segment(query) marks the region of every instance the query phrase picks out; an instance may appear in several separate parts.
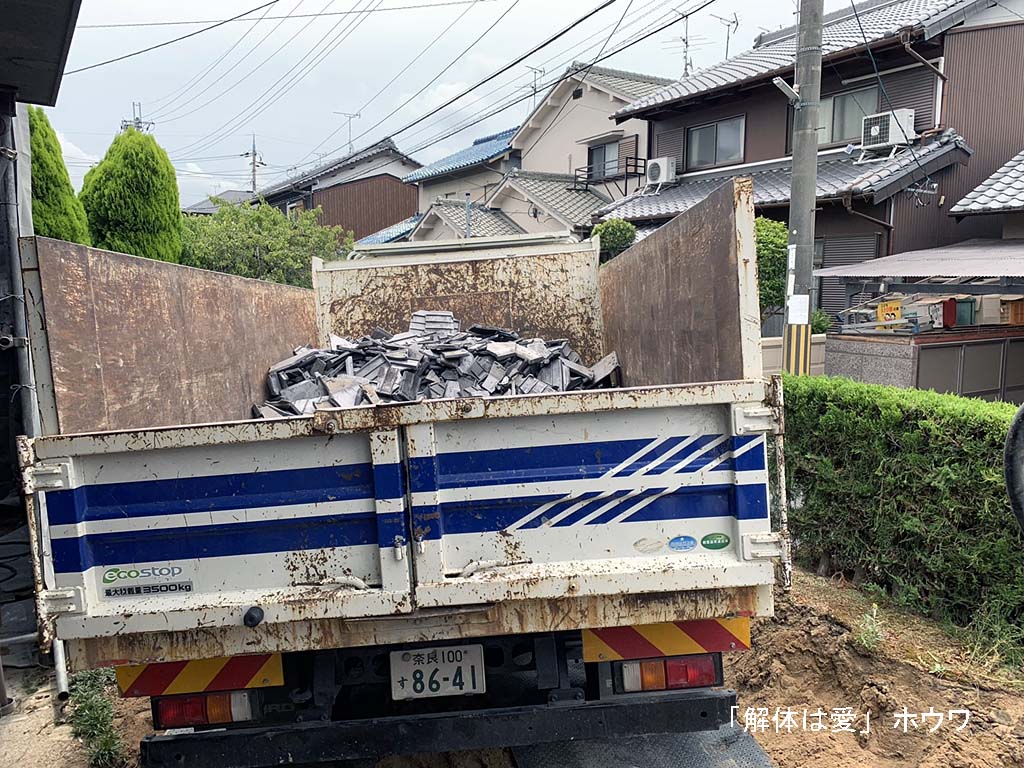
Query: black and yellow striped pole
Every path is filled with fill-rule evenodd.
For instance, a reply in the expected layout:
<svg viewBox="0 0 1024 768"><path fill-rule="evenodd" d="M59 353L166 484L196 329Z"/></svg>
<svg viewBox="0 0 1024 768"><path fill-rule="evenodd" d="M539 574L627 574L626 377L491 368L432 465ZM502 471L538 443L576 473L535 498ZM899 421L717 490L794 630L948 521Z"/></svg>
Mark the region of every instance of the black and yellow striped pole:
<svg viewBox="0 0 1024 768"><path fill-rule="evenodd" d="M810 375L811 324L790 324L785 327L785 336L783 346L783 370L793 375Z"/></svg>

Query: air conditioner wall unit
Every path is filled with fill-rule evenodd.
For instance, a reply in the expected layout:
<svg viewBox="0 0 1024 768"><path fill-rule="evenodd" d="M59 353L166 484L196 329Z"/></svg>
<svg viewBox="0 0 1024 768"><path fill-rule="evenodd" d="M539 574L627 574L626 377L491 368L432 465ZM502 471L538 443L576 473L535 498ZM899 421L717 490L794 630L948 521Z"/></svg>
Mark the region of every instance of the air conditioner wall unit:
<svg viewBox="0 0 1024 768"><path fill-rule="evenodd" d="M677 173L677 161L675 157L669 156L650 159L646 165L646 184L651 185L668 183L675 180Z"/></svg>
<svg viewBox="0 0 1024 768"><path fill-rule="evenodd" d="M899 145L905 145L918 137L914 129L914 109L901 108L886 112L863 116L862 121L861 149L866 150L891 147Z"/></svg>

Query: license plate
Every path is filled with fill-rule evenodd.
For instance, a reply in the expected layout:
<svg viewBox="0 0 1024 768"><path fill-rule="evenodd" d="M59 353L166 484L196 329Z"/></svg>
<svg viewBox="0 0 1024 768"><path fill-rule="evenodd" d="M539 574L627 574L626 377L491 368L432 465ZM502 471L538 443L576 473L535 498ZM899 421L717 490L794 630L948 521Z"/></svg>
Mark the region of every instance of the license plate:
<svg viewBox="0 0 1024 768"><path fill-rule="evenodd" d="M464 645L390 652L390 660L392 699L397 700L484 693L486 689L482 645Z"/></svg>

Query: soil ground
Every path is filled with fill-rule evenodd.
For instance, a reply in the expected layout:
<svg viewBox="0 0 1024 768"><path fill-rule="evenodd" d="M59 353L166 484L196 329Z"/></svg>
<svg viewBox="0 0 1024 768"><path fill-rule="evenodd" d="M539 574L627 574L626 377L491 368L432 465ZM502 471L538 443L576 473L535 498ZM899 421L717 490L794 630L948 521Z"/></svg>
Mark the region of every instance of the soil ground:
<svg viewBox="0 0 1024 768"><path fill-rule="evenodd" d="M791 593L776 596L776 617L753 623L753 650L726 658L726 679L739 693L738 721L743 724L748 708L765 713L768 727L753 734L781 768L1024 768L1024 677L998 668L993 659L979 659L932 622L881 606L877 611L880 641L871 653L856 642L864 616L872 610L872 599L858 590L797 571ZM8 682L19 702L16 713L0 720L0 765L22 768L87 768L83 750L66 725L53 725L52 678L42 670L10 670ZM376 768L514 768L514 760L506 750L384 759ZM114 723L131 752L151 727L146 700L118 700ZM830 716L834 708L851 708L857 717L853 730L864 730L864 713L871 712L869 733L836 732ZM935 719L894 729L895 713L943 712L946 717L934 733ZM824 714L822 731L804 730L803 712L814 713L819 707ZM788 709L794 713L793 727L777 729L773 716ZM949 710L971 710L966 725L961 731L962 715L948 722Z"/></svg>

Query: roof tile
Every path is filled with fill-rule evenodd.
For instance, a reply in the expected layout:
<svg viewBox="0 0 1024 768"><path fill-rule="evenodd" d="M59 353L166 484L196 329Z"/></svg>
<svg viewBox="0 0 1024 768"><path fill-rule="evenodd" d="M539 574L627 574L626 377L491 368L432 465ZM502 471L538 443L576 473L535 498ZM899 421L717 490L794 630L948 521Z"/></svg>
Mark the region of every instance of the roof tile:
<svg viewBox="0 0 1024 768"><path fill-rule="evenodd" d="M822 55L826 58L864 45L865 39L870 43L897 37L901 32L922 29L948 16L951 23L960 19L953 12L975 4L973 0L874 0L858 4L859 21L848 8L828 15L823 26ZM751 49L712 66L698 71L652 94L642 97L614 114L620 118L685 100L697 95L793 68L796 49L795 31L791 28L762 36Z"/></svg>
<svg viewBox="0 0 1024 768"><path fill-rule="evenodd" d="M609 198L592 189L575 188L572 175L529 172L514 168L507 176L508 183L518 188L536 204L557 216L570 222L574 226L589 226L594 212L609 203Z"/></svg>
<svg viewBox="0 0 1024 768"><path fill-rule="evenodd" d="M405 183L413 183L454 172L493 160L509 150L511 139L518 130L518 126L491 135L479 138L470 146L438 160L415 171L403 178Z"/></svg>
<svg viewBox="0 0 1024 768"><path fill-rule="evenodd" d="M1021 151L1007 162L955 204L950 210L950 215L966 215L995 213L1024 210L1024 151Z"/></svg>
<svg viewBox="0 0 1024 768"><path fill-rule="evenodd" d="M960 136L950 129L931 141L899 153L895 157L859 164L843 151L819 154L817 178L817 197L828 199L849 194L858 197L872 197L883 192L894 182L905 181L904 188L910 184L919 163L924 167L934 163L941 167L951 164L971 151ZM683 176L678 182L666 185L656 194L644 194L640 192L609 205L597 212L602 219L617 218L638 221L672 218L704 199L710 192L729 179L747 176L753 180L755 206L786 204L789 200L791 181L791 162L788 158L780 162L708 175Z"/></svg>
<svg viewBox="0 0 1024 768"><path fill-rule="evenodd" d="M503 212L474 202L471 206L471 217L470 228L472 237L492 237L523 234L524 230ZM434 212L451 228L459 233L464 233L466 204L453 200L437 199L427 213Z"/></svg>

